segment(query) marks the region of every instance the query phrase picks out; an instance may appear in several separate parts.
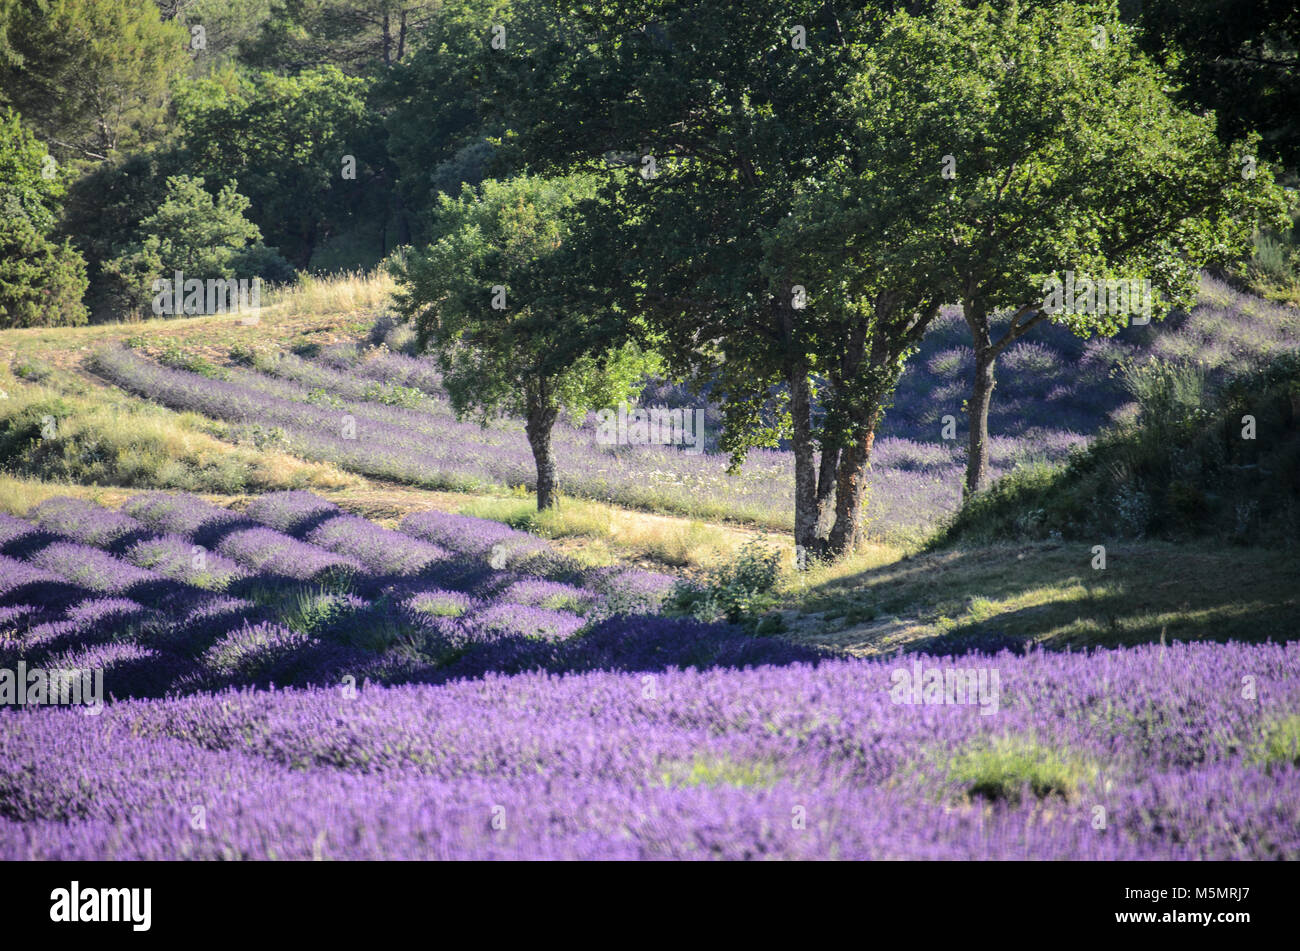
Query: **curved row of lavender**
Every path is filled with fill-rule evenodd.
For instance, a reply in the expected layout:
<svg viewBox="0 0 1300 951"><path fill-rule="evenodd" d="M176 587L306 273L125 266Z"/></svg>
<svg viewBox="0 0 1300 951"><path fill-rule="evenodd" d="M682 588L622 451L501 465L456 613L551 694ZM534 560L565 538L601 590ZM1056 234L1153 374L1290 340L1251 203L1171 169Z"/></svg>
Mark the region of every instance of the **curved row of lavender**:
<svg viewBox="0 0 1300 951"><path fill-rule="evenodd" d="M336 345L312 361L287 355L261 365L262 372L232 370L224 381L163 367L123 350L97 356L98 371L123 388L178 409L192 410L242 426L281 431L292 452L375 477L440 488L473 489L486 485L533 485L534 467L521 422L505 419L486 426L455 420L432 361L387 350ZM1059 462L1106 423L1127 400L1112 371L1125 359L1147 355L1177 360L1193 359L1214 373L1300 345L1300 335L1287 309L1256 300L1206 278L1199 306L1156 326L1128 328L1117 338L1082 341L1060 327L1045 326L1007 350L999 362L999 384L991 419L991 470L995 476L1032 461ZM925 535L958 504L964 464L964 411L972 358L964 324L956 311L942 314L902 378L875 445L869 530L887 540L912 540ZM563 491L574 495L701 517L731 517L782 529L790 528L793 506L792 466L786 452L755 451L737 475L727 475L724 455L687 453L668 446L602 446L593 414L580 426L558 423L553 439ZM698 399L657 389L679 406L698 407ZM717 429L716 407L704 406L709 425Z"/></svg>
<svg viewBox="0 0 1300 951"><path fill-rule="evenodd" d="M235 691L113 704L96 718L58 709L0 713L0 859L441 859L488 858L1193 859L1300 858L1300 773L1295 742L1300 695L1300 646L1192 644L1101 652L832 661L815 666L786 659L751 668L498 675L438 685L335 687L275 692ZM1000 703L992 716L977 706L897 703L896 674L914 661L942 671L957 665L1000 672Z"/></svg>
<svg viewBox="0 0 1300 951"><path fill-rule="evenodd" d="M385 529L305 492L263 495L242 514L190 496L152 493L132 498L119 512L73 498L53 498L34 508L27 519L0 516L0 661L50 667L87 667L67 651L91 649L87 657L107 658L106 689L117 697L152 696L230 686L340 683L340 679L437 682L492 670L538 668L587 669L605 661L630 630L646 634L645 650L663 650L662 664L680 658L763 655L782 648L754 643L737 632L627 616L655 610L673 579L637 569L589 569L553 552L537 539L492 522L435 512L411 515L403 532Z"/></svg>

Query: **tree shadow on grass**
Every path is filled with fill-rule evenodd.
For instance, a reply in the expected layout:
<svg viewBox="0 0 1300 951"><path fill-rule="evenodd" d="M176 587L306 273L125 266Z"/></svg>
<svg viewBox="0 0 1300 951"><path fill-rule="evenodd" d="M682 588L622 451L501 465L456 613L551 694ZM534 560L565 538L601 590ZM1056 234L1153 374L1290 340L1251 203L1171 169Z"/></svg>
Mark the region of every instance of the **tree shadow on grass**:
<svg viewBox="0 0 1300 951"><path fill-rule="evenodd" d="M1167 639L1264 641L1293 639L1300 628L1300 559L1287 552L1123 541L1107 543L1105 568L1096 568L1094 546L1075 543L1008 545L971 549L948 549L875 568L813 588L810 598L836 604L871 602L876 612L909 617L907 624L886 622L864 628L862 646L912 651L1022 650L1028 641L1052 648L1135 644ZM914 633L901 644L897 638L905 626Z"/></svg>

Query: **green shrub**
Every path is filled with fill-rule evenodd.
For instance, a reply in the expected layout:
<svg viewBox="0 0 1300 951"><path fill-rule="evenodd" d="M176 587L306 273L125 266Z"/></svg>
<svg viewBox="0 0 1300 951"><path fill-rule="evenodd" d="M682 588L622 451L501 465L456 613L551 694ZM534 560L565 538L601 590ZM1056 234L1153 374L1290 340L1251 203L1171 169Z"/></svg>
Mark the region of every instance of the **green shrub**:
<svg viewBox="0 0 1300 951"><path fill-rule="evenodd" d="M1125 384L1140 404L1137 418L1103 431L1088 449L1075 452L1065 465L1019 469L970 498L929 545L933 548L957 541L988 542L1011 538L1061 537L1093 540L1126 535L1156 537L1211 536L1233 541L1270 545L1292 545L1300 527L1300 353L1286 352L1260 368L1243 371L1211 392L1199 367L1149 363L1123 368ZM1247 438L1247 418L1253 420L1254 438Z"/></svg>
<svg viewBox="0 0 1300 951"><path fill-rule="evenodd" d="M1300 715L1292 715L1269 724L1262 729L1260 739L1247 753L1248 762L1263 765L1270 769L1275 766L1293 765L1300 766Z"/></svg>
<svg viewBox="0 0 1300 951"><path fill-rule="evenodd" d="M1039 799L1055 796L1070 799L1096 772L1096 766L1083 758L1042 743L1031 737L1003 737L957 752L946 764L947 775L967 796L1014 803L1020 802L1026 792Z"/></svg>
<svg viewBox="0 0 1300 951"><path fill-rule="evenodd" d="M780 553L755 540L742 547L735 560L711 571L704 583L684 581L677 584L666 600L665 613L680 616L690 616L706 621L722 619L756 628L758 624L757 616L776 603L774 591L780 574Z"/></svg>
<svg viewBox="0 0 1300 951"><path fill-rule="evenodd" d="M72 406L60 397L49 396L4 407L8 412L0 416L0 462L7 467L35 443L43 439L56 438L59 423L73 412Z"/></svg>
<svg viewBox="0 0 1300 951"><path fill-rule="evenodd" d="M15 360L12 368L15 376L29 382L38 383L44 381L49 378L53 371L52 367L43 361L32 357L22 357Z"/></svg>
<svg viewBox="0 0 1300 951"><path fill-rule="evenodd" d="M183 350L173 341L168 341L158 359L163 364L170 367L214 379L225 379L228 375L225 370L198 354L192 354Z"/></svg>
<svg viewBox="0 0 1300 951"><path fill-rule="evenodd" d="M0 327L73 326L87 323L88 313L82 301L87 285L85 262L68 242L57 244L37 231L27 216L0 209Z"/></svg>

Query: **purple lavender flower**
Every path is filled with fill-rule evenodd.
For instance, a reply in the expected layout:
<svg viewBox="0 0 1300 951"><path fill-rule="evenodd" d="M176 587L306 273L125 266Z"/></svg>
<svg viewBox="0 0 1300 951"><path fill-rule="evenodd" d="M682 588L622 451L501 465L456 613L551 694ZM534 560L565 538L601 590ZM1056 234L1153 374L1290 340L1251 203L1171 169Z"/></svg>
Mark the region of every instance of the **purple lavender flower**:
<svg viewBox="0 0 1300 951"><path fill-rule="evenodd" d="M114 550L128 546L132 541L149 534L142 523L128 515L81 499L66 497L53 497L39 504L28 513L28 519L49 531L86 545Z"/></svg>
<svg viewBox="0 0 1300 951"><path fill-rule="evenodd" d="M596 599L592 592L565 583L531 578L513 582L503 592L501 597L503 601L543 608L564 610L576 614L584 614L591 609Z"/></svg>
<svg viewBox="0 0 1300 951"><path fill-rule="evenodd" d="M226 534L217 546L219 552L254 571L273 576L303 581L314 581L324 576L345 573L360 573L364 568L354 559L337 555L265 527L237 529Z"/></svg>
<svg viewBox="0 0 1300 951"><path fill-rule="evenodd" d="M1300 645L1192 644L1075 654L973 655L959 660L1001 672L1001 702L997 716L982 715L978 706L898 702L895 673L914 659L842 660L685 670L672 666L557 675L546 670L429 685L383 687L359 680L351 691L328 671L316 690L236 691L113 704L99 718L51 708L0 713L0 858L237 858L1036 859L1140 860L1297 859L1300 769L1275 738L1300 706ZM308 641L287 631L228 642L209 659L238 676L265 676L272 656L290 657ZM702 636L708 626L645 620L641 632L663 647ZM109 670L141 658L139 650L114 645ZM1248 700L1239 688L1248 674L1269 688ZM195 830L188 821L195 802L206 806L207 828ZM1018 795L989 796L989 773L1006 773L995 785ZM954 658L913 658L943 670ZM1036 768L1053 777L1035 792Z"/></svg>
<svg viewBox="0 0 1300 951"><path fill-rule="evenodd" d="M560 611L506 602L497 602L465 618L466 625L487 639L499 634L517 635L548 640L562 640L582 628L584 623L581 617L566 611Z"/></svg>

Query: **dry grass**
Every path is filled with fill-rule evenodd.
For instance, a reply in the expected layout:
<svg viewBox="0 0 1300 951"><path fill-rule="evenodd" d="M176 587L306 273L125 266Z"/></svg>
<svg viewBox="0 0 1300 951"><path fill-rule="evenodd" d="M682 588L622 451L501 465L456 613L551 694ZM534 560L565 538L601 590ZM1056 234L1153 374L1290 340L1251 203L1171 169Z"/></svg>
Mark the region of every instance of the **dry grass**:
<svg viewBox="0 0 1300 951"><path fill-rule="evenodd" d="M303 276L298 283L271 290L263 310L287 316L302 315L348 314L362 311L372 315L382 309L389 299L396 283L386 271L377 270L372 272L349 272L323 277Z"/></svg>
<svg viewBox="0 0 1300 951"><path fill-rule="evenodd" d="M691 573L733 558L741 546L755 538L786 553L787 560L793 557L792 543L784 536L728 525L643 512L594 501L564 498L557 508L539 514L532 499L527 497L511 498L480 497L460 507L461 513L492 519L549 538L582 540L585 558L596 562L629 558Z"/></svg>
<svg viewBox="0 0 1300 951"><path fill-rule="evenodd" d="M360 484L360 478L329 464L306 461L286 453L226 441L223 427L195 413L178 413L99 385L89 391L75 373L54 368L37 384L14 377L6 366L0 365L0 434L4 434L5 466L11 474L35 482L144 489L156 488L228 494L294 488L337 489ZM47 416L53 420L53 435L45 435L40 424Z"/></svg>

